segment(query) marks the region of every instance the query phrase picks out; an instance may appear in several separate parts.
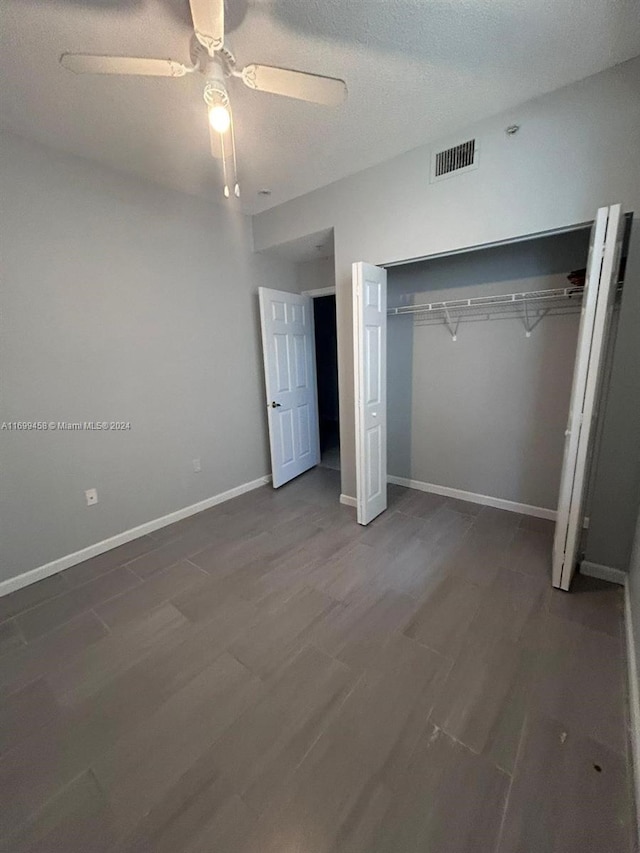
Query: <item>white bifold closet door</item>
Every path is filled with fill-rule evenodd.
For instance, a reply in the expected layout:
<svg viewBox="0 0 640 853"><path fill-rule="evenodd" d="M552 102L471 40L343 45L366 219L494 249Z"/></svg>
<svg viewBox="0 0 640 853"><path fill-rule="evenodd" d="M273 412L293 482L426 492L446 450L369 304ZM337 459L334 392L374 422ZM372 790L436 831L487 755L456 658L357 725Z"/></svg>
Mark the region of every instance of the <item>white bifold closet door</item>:
<svg viewBox="0 0 640 853"><path fill-rule="evenodd" d="M607 337L616 293L623 228L623 220L620 204L599 209L592 230L575 365L568 423L565 435L565 446L553 550L552 580L554 587L568 591L575 570L583 524L584 501L605 357Z"/></svg>
<svg viewBox="0 0 640 853"><path fill-rule="evenodd" d="M320 456L314 328L312 299L307 296L260 287L259 294L267 403L273 486L278 487L319 463Z"/></svg>
<svg viewBox="0 0 640 853"><path fill-rule="evenodd" d="M366 525L387 508L387 384L386 369L387 345L387 270L368 264L359 262L353 264L354 363L357 513L357 522Z"/></svg>

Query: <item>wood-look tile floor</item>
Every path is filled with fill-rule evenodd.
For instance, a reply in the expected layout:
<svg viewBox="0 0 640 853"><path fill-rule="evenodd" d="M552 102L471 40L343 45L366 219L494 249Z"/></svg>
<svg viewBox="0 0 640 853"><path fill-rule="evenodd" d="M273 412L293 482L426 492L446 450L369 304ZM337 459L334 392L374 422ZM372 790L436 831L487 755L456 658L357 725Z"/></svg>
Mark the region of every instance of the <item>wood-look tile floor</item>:
<svg viewBox="0 0 640 853"><path fill-rule="evenodd" d="M614 586L578 577L570 595L549 588L551 525L514 514L390 486L390 510L365 529L355 523L353 511L338 504L339 474L321 467L277 491L265 487L93 559L0 600L0 764L2 849L13 851L196 853L623 853L632 851L633 808L627 733L622 591Z"/></svg>

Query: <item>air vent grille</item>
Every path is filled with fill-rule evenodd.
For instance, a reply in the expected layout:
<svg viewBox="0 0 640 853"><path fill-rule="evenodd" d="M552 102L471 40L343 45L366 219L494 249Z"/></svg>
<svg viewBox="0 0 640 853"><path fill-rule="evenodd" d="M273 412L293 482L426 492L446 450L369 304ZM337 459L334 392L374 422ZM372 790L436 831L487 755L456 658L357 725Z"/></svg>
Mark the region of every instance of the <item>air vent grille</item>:
<svg viewBox="0 0 640 853"><path fill-rule="evenodd" d="M445 177L453 173L474 168L477 164L477 152L478 150L475 138L452 147L439 151L434 154L432 166L432 179L435 180Z"/></svg>

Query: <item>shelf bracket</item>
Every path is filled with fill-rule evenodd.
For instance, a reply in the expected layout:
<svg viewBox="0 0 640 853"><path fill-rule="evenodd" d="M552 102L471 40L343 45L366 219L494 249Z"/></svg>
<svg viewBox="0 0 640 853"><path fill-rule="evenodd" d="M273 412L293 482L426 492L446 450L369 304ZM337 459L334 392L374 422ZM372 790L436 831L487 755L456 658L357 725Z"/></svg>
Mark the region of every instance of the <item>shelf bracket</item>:
<svg viewBox="0 0 640 853"><path fill-rule="evenodd" d="M445 306L444 310L445 318L445 323L451 335L453 342L457 341L457 333L460 322L460 317L458 316L454 324L447 308Z"/></svg>
<svg viewBox="0 0 640 853"><path fill-rule="evenodd" d="M524 310L523 325L524 325L526 337L529 338L531 333L544 317L548 313L548 309L542 309L536 312L535 319L532 319L530 312L529 301L526 299L523 300Z"/></svg>

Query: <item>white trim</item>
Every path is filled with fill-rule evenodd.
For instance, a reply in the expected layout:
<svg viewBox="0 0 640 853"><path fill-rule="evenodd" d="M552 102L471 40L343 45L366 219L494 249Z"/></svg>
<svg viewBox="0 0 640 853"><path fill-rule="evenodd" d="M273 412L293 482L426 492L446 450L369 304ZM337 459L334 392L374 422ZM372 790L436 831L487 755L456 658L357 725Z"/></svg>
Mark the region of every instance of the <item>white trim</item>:
<svg viewBox="0 0 640 853"><path fill-rule="evenodd" d="M640 843L640 686L638 682L638 673L634 637L634 628L633 624L629 585L625 582L625 626L628 675L630 718L630 736L632 751L633 777L636 809L636 829L639 845Z"/></svg>
<svg viewBox="0 0 640 853"><path fill-rule="evenodd" d="M355 497L349 496L341 493L340 498L340 503L352 507L357 508L357 501Z"/></svg>
<svg viewBox="0 0 640 853"><path fill-rule="evenodd" d="M245 483L201 501L135 527L41 566L0 582L0 597L43 579L135 539L212 507L267 484L271 479L270 474Z"/></svg>
<svg viewBox="0 0 640 853"><path fill-rule="evenodd" d="M313 289L309 290L301 291L301 295L308 296L312 298L327 296L336 294L336 286L329 286L329 287Z"/></svg>
<svg viewBox="0 0 640 853"><path fill-rule="evenodd" d="M618 584L622 586L626 586L627 573L623 570L585 560L581 560L580 569L581 574L602 580Z"/></svg>
<svg viewBox="0 0 640 853"><path fill-rule="evenodd" d="M392 475L388 475L387 481L393 484L457 499L545 519L555 521L556 517L556 510L525 504L490 496L424 482Z"/></svg>

